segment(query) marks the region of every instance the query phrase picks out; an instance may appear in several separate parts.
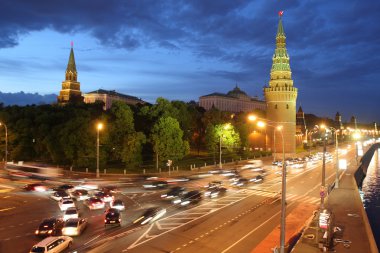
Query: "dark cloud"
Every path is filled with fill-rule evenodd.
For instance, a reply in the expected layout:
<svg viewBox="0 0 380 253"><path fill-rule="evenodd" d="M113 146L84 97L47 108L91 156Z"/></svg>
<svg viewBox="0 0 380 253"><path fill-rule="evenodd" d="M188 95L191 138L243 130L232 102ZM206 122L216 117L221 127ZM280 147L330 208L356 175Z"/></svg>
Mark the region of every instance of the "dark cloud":
<svg viewBox="0 0 380 253"><path fill-rule="evenodd" d="M64 1L28 0L1 0L0 5L0 49L17 46L20 35L45 29L52 29L62 33L78 33L85 32L93 36L103 46L121 48L128 50L159 47L172 51L186 50L201 59L230 64L234 69L220 69L206 72L229 81L234 81L267 85L275 40L278 18L276 14L281 8L285 11L283 19L295 85L300 88L299 100L303 105L305 111L316 107L311 95L307 95L319 89L339 91L343 98L355 95L359 99L365 99L365 93L356 91L365 86L371 97L379 92L375 84L379 78L378 68L380 47L380 2L376 0L361 1L357 0L315 1L294 0L290 1L202 0L167 0L163 1L145 0L126 1L122 0L68 0ZM331 96L326 96L325 103L333 107L339 107L339 102ZM345 99L341 103L348 103Z"/></svg>

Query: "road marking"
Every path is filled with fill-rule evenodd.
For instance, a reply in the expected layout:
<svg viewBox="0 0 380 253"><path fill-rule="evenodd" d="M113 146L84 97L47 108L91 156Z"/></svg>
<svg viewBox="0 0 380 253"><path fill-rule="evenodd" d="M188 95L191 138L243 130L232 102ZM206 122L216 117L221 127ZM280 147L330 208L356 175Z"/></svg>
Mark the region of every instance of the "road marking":
<svg viewBox="0 0 380 253"><path fill-rule="evenodd" d="M148 233L153 227L154 223L152 223L148 229L133 243L125 250L123 250L123 252L134 247L136 246L134 245L137 245L140 240L145 237Z"/></svg>
<svg viewBox="0 0 380 253"><path fill-rule="evenodd" d="M17 208L15 207L9 207L11 208L0 209L0 212L5 211L11 210Z"/></svg>
<svg viewBox="0 0 380 253"><path fill-rule="evenodd" d="M10 198L12 196L5 196L2 198Z"/></svg>
<svg viewBox="0 0 380 253"><path fill-rule="evenodd" d="M84 244L85 245L86 245L95 240L102 235L99 235L95 237L89 241Z"/></svg>

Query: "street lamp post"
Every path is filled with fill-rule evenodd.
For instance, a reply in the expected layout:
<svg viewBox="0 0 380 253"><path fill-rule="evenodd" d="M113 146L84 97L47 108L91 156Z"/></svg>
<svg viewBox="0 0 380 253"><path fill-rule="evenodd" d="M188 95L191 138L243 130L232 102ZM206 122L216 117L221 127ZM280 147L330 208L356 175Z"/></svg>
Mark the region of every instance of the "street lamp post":
<svg viewBox="0 0 380 253"><path fill-rule="evenodd" d="M0 121L0 126L4 126L5 132L5 163L4 168L8 167L7 166L8 149L8 132L6 124L5 124L1 122Z"/></svg>
<svg viewBox="0 0 380 253"><path fill-rule="evenodd" d="M338 130L332 127L329 127L334 130L335 134L335 145L336 161L336 165L335 163L336 170L335 187L336 188L340 187L339 186L339 157L338 140Z"/></svg>
<svg viewBox="0 0 380 253"><path fill-rule="evenodd" d="M98 178L100 177L99 172L99 145L100 147L99 134L100 130L102 130L103 126L103 124L102 123L98 123L97 126L97 162L96 173L96 177Z"/></svg>
<svg viewBox="0 0 380 253"><path fill-rule="evenodd" d="M221 149L222 145L222 134L220 134L219 139L219 167L221 170L222 166L222 147Z"/></svg>
<svg viewBox="0 0 380 253"><path fill-rule="evenodd" d="M285 230L286 222L285 224L286 218L286 172L285 151L285 146L283 134L283 126L277 126L269 124L267 125L270 126L274 128L274 138L276 130L280 132L281 136L282 144L282 179L281 200L281 212L280 231L280 253L284 253L285 251ZM256 124L260 127L264 127L266 123L260 122ZM272 122L270 123L274 123L276 122Z"/></svg>
<svg viewBox="0 0 380 253"><path fill-rule="evenodd" d="M323 137L323 148L322 165L322 176L321 189L320 198L321 196L321 200L320 207L322 211L324 208L325 189L325 173L326 161L325 157L326 151L326 128L323 124L321 127L323 130L324 128Z"/></svg>

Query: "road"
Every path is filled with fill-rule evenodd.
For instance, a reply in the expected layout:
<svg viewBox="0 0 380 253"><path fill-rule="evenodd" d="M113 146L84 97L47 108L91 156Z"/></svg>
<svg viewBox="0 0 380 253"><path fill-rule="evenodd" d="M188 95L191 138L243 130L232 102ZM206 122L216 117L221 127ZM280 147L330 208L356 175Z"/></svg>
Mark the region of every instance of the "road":
<svg viewBox="0 0 380 253"><path fill-rule="evenodd" d="M166 190L145 190L140 186L134 186L126 185L120 188L122 192L115 197L121 199L126 203L127 209L122 215L122 226L105 228L103 224L103 210L89 210L81 202L77 202L81 217L86 217L90 224L81 236L74 238L73 248L69 252L249 252L269 233L278 226L280 218L280 207L279 194L281 183L281 176L275 172L279 169L268 165L265 167L268 173L263 184L255 184L242 188L234 188L230 187L226 195L218 199L204 199L200 204L185 208L179 208L166 201L161 200L160 195ZM34 237L34 231L43 219L53 216L62 216L57 203L48 197L48 193L24 192L20 191L18 187L25 182L0 182L0 221L2 225L0 229L0 252L26 252L41 239ZM287 209L288 213L299 204L306 202L315 204L319 204L319 192L321 173L321 163L309 164L306 169L288 169ZM147 208L153 206L164 206L167 210L166 216L157 222L143 226L136 226L131 223ZM204 186L209 181L223 179L221 175L212 176L186 182L178 183L190 189L198 189ZM326 170L327 183L334 180L335 170L332 163L327 163ZM255 173L245 169L242 173L244 177L252 177Z"/></svg>

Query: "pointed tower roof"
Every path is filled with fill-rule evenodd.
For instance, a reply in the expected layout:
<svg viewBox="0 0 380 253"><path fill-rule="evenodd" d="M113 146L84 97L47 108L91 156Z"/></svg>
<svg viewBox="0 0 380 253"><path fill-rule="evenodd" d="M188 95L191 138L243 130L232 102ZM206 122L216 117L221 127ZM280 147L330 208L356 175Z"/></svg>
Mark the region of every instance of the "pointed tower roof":
<svg viewBox="0 0 380 253"><path fill-rule="evenodd" d="M77 72L76 67L74 53L73 48L73 44L71 44L71 49L68 63L66 71L68 72L70 71L74 73L76 73Z"/></svg>
<svg viewBox="0 0 380 253"><path fill-rule="evenodd" d="M336 116L341 116L339 112L338 113L337 111Z"/></svg>
<svg viewBox="0 0 380 253"><path fill-rule="evenodd" d="M278 28L276 37L277 37L281 36L286 37L285 34L284 29L282 23L282 15L281 13L279 20Z"/></svg>
<svg viewBox="0 0 380 253"><path fill-rule="evenodd" d="M298 113L303 113L302 107L300 106L299 105Z"/></svg>

